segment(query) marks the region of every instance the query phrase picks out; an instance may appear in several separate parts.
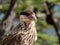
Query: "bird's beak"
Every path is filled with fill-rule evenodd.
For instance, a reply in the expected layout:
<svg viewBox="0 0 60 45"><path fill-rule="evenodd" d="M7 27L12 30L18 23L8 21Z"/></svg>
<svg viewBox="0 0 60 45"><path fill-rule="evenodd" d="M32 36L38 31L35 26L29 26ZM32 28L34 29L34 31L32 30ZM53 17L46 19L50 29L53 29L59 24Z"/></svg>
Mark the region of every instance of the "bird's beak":
<svg viewBox="0 0 60 45"><path fill-rule="evenodd" d="M32 16L35 22L37 22L37 18L35 14L32 15Z"/></svg>
<svg viewBox="0 0 60 45"><path fill-rule="evenodd" d="M35 18L35 22L37 22L37 18Z"/></svg>
<svg viewBox="0 0 60 45"><path fill-rule="evenodd" d="M35 16L34 18L35 22L37 22L37 18Z"/></svg>

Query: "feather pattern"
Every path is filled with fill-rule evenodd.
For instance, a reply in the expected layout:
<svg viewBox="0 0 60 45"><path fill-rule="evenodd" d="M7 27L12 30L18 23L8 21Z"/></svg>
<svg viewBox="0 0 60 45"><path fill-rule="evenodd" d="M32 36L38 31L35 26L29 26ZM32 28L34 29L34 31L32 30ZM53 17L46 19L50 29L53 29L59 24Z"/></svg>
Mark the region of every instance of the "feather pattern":
<svg viewBox="0 0 60 45"><path fill-rule="evenodd" d="M35 41L37 40L37 34L35 25L35 21L31 21L30 19L30 22L26 20L24 20L24 22L22 17L25 17L23 15L20 20L22 20L20 22L10 34L2 41L1 45L32 45L34 42ZM24 18L24 19L25 19L26 18Z"/></svg>

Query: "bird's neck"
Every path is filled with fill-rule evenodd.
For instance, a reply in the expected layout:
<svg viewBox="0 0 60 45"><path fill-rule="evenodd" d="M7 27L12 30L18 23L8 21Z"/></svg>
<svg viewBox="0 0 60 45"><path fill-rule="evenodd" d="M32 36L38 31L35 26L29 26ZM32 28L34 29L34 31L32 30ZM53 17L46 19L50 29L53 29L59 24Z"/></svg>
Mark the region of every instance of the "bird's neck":
<svg viewBox="0 0 60 45"><path fill-rule="evenodd" d="M25 26L25 31L27 28L31 28L35 27L35 22L34 21L28 22L22 21L24 22L19 22L21 23L24 28Z"/></svg>

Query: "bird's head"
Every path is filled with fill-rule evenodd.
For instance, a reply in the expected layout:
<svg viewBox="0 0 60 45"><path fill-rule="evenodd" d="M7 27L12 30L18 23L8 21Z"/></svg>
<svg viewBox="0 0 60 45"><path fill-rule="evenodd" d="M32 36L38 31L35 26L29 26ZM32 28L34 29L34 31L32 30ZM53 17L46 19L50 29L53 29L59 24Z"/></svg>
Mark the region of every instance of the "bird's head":
<svg viewBox="0 0 60 45"><path fill-rule="evenodd" d="M24 21L28 22L35 21L36 23L37 20L36 15L37 14L33 11L28 10L30 11L25 11L21 12L20 17L20 21Z"/></svg>

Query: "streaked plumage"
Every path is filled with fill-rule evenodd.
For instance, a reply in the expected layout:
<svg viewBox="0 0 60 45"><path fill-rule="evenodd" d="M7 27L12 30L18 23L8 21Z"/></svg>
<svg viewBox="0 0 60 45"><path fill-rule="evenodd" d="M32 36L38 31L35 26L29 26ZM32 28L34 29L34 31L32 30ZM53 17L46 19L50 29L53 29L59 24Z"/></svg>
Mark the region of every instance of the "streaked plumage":
<svg viewBox="0 0 60 45"><path fill-rule="evenodd" d="M35 41L37 40L37 34L35 25L36 17L34 12L28 11L24 11L26 12L22 12L20 15L20 22L12 32L2 41L1 45L32 45L34 42Z"/></svg>

